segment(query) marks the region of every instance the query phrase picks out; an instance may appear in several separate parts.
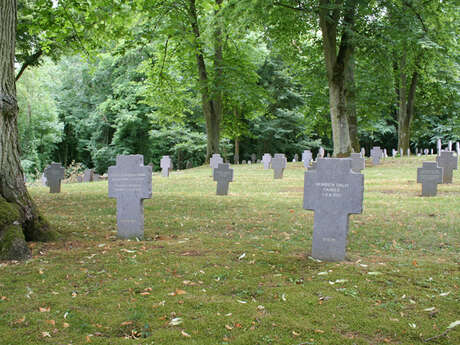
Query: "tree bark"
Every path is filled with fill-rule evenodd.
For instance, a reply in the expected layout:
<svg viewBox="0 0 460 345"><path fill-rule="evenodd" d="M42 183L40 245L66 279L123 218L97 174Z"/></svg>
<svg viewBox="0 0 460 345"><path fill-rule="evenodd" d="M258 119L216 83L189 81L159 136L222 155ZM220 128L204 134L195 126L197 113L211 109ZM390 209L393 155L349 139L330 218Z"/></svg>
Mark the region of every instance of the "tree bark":
<svg viewBox="0 0 460 345"><path fill-rule="evenodd" d="M23 240L45 240L55 236L50 229L48 223L41 217L26 188L24 181L24 176L20 162L17 121L18 110L14 70L15 39L16 31L16 0L1 0L0 5L0 256L9 259L25 259L30 254ZM14 213L14 218L7 218ZM12 214L11 210L15 210Z"/></svg>
<svg viewBox="0 0 460 345"><path fill-rule="evenodd" d="M406 54L404 51L400 61L399 70L400 70L399 77L399 87L397 93L399 97L398 126L398 149L402 149L405 153L410 147L410 129L414 114L416 90L418 79L418 73L416 67L411 77L409 89L407 91L407 85L408 81L406 69Z"/></svg>
<svg viewBox="0 0 460 345"><path fill-rule="evenodd" d="M207 153L206 162L208 162L213 153L220 153L219 145L220 139L220 125L222 117L222 97L220 92L212 92L209 85L210 83L203 51L196 7L195 0L189 0L189 10L191 27L195 37L196 51L196 57L201 95L202 97L202 107L206 122L207 138ZM214 47L215 51L214 60L214 64L216 76L217 81L222 72L221 68L222 58L221 32L220 28L216 28L214 35ZM222 0L215 0L218 5L222 4Z"/></svg>
<svg viewBox="0 0 460 345"><path fill-rule="evenodd" d="M336 157L344 157L349 156L352 150L352 145L350 137L350 133L349 118L353 120L356 116L354 101L354 93L351 87L352 81L350 71L350 64L353 64L353 52L354 44L351 36L353 28L355 12L357 4L356 0L340 1L320 0L319 5L319 13L320 25L322 33L323 47L328 79L329 89L329 94L330 112L332 127L334 151L333 155ZM338 54L337 51L337 28L338 22L342 19L340 5L344 5L343 20L343 25Z"/></svg>
<svg viewBox="0 0 460 345"><path fill-rule="evenodd" d="M355 66L355 62L352 54L350 57L350 62L345 70L345 98L346 110L348 118L350 138L352 149L355 152L360 152L360 145L358 135L358 127L356 109L356 91L354 75ZM353 48L352 53L355 52Z"/></svg>

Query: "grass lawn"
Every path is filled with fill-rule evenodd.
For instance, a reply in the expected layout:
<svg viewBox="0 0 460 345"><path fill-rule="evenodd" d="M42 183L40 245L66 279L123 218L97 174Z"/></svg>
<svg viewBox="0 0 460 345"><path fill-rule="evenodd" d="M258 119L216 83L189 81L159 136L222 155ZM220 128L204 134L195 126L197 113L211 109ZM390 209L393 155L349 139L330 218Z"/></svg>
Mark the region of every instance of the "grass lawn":
<svg viewBox="0 0 460 345"><path fill-rule="evenodd" d="M229 196L216 196L216 183L212 181L210 167L203 167L172 173L169 178L153 176L153 198L144 201L145 225L145 241L120 241L116 236L116 201L107 197L107 181L81 184L63 184L61 194L50 194L46 187L31 187L30 192L45 216L61 233L60 241L52 243L31 243L34 258L24 263L0 263L0 344L246 344L418 344L429 338L430 344L460 344L460 325L443 334L449 325L460 318L460 172L455 170L453 185L439 185L437 197L421 197L421 185L416 183L416 168L432 157L386 159L379 167L368 166L365 171L364 213L351 216L346 261L338 263L318 262L310 257L313 228L313 212L302 209L304 168L301 163L289 163L282 180L273 180L273 170L264 170L262 165L233 166L235 181L229 185Z"/></svg>

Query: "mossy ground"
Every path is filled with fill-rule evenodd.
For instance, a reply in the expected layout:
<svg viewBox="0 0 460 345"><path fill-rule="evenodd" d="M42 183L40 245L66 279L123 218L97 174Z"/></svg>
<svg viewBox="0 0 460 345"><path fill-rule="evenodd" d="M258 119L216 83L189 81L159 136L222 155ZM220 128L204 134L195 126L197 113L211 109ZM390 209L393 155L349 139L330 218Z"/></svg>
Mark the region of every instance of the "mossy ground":
<svg viewBox="0 0 460 345"><path fill-rule="evenodd" d="M49 194L46 187L33 187L30 191L43 214L63 235L61 240L51 243L33 243L33 259L23 263L0 263L0 344L293 344L417 344L426 339L443 333L451 322L459 319L460 173L455 171L453 185L439 185L437 197L421 198L421 185L416 183L416 169L426 157L387 159L380 167L366 167L364 213L351 216L347 261L339 263L318 262L309 258L313 228L313 212L302 210L303 170L301 163L290 163L282 180L273 180L273 171L264 171L261 165L233 166L235 178L228 196L216 196L209 166L174 173L168 178L153 177L153 199L145 201L145 241L124 241L116 238L116 201L107 197L107 182L63 185L61 194ZM446 335L431 341L435 344L460 344L460 327L456 327Z"/></svg>

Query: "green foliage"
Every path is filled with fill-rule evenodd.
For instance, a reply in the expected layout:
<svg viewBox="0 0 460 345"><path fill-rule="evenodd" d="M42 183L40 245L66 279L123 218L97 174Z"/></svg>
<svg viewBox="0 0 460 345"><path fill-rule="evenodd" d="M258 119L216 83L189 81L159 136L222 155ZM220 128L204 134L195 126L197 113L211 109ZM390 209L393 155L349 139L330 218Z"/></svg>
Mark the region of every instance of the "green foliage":
<svg viewBox="0 0 460 345"><path fill-rule="evenodd" d="M33 69L26 71L23 76L17 84L17 93L19 108L18 124L19 130L19 139L21 147L21 159L23 168L27 176L35 175L37 171L43 171L44 167L52 160L54 151L62 139L63 124L58 117L58 106L53 96L53 89L56 85L55 66L48 64L39 70Z"/></svg>

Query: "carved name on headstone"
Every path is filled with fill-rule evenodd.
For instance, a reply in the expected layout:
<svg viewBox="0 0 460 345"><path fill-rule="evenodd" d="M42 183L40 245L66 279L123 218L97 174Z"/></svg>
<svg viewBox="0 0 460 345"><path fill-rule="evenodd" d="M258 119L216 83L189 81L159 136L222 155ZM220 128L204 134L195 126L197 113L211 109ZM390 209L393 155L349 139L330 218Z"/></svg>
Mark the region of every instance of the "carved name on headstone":
<svg viewBox="0 0 460 345"><path fill-rule="evenodd" d="M303 208L309 210L315 211L314 220L314 227L312 249L312 256L317 259L328 261L344 261L347 239L349 219L349 214L355 214L362 213L364 182L364 175L355 173L351 171L351 159L334 159L319 159L316 170L309 170L305 173L304 186L304 193Z"/></svg>

